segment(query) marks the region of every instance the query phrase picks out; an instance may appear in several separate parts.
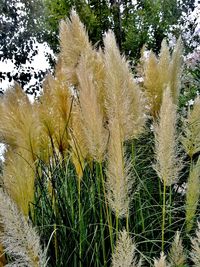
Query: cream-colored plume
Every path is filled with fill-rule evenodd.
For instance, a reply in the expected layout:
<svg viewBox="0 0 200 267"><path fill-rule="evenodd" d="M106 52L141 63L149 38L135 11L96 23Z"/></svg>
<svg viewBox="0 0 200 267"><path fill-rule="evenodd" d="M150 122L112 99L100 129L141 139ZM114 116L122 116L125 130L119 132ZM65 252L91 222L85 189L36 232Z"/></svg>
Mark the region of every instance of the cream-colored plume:
<svg viewBox="0 0 200 267"><path fill-rule="evenodd" d="M180 232L177 231L174 238L169 254L169 262L171 266L176 267L181 267L185 266L186 260L186 255L184 251L183 245L182 244L182 240L180 236Z"/></svg>
<svg viewBox="0 0 200 267"><path fill-rule="evenodd" d="M183 46L182 41L180 36L179 38L173 51L169 68L170 76L170 86L172 94L172 98L173 98L175 104L178 104L178 100L181 86L181 77L183 66L182 68L183 58L182 59L183 51Z"/></svg>
<svg viewBox="0 0 200 267"><path fill-rule="evenodd" d="M77 66L81 55L85 50L87 51L92 50L91 43L90 45L89 39L84 26L81 22L79 18L79 17L75 11L72 11L71 14L70 19L65 20L67 21L62 20L60 24L60 40L61 52L60 54L64 62L65 69L65 73L70 82L71 82L76 85L77 79L76 74L75 72L76 66Z"/></svg>
<svg viewBox="0 0 200 267"><path fill-rule="evenodd" d="M31 155L33 162L37 157L39 142L39 135L38 118L38 114L34 112L34 106L30 102L27 96L23 91L21 87L16 83L15 86L7 90L5 94L0 101L0 136L1 142L7 144L13 148L18 147L22 150L24 149L26 154L28 151Z"/></svg>
<svg viewBox="0 0 200 267"><path fill-rule="evenodd" d="M104 39L105 51L105 88L106 108L109 121L115 119L118 121L121 133L122 140L128 140L133 138L137 138L142 131L145 123L144 100L143 96L139 88L135 83L128 63L125 58L121 56L118 48L116 42L115 37L113 32L109 31L106 35Z"/></svg>
<svg viewBox="0 0 200 267"><path fill-rule="evenodd" d="M197 207L199 199L200 194L200 190L199 186L200 182L200 156L196 164L191 164L190 169L190 171L187 183L186 196L186 228L188 232L192 229L193 224L193 220L194 220Z"/></svg>
<svg viewBox="0 0 200 267"><path fill-rule="evenodd" d="M49 75L47 76L43 85L43 94L41 95L39 103L35 104L37 105L40 120L41 136L41 145L44 151L46 150L47 157L51 155L52 145L58 151L59 151L61 155L65 155L67 151L69 144L69 137L68 128L70 127L72 112L73 102L70 90L66 79L62 60L60 59L58 62L56 69L55 77Z"/></svg>
<svg viewBox="0 0 200 267"><path fill-rule="evenodd" d="M171 94L168 87L164 92L163 96L162 105L160 111L159 120L158 124L154 124L155 130L154 129L155 137L155 149L156 163L154 167L159 177L166 186L169 186L177 182L178 178L179 172L182 166L180 158L178 156L177 140L176 125L176 106L173 104Z"/></svg>
<svg viewBox="0 0 200 267"><path fill-rule="evenodd" d="M114 267L141 267L141 261L137 262L136 258L135 257L135 245L133 241L125 229L119 233L118 240L117 240L114 252L112 256L112 262L111 266Z"/></svg>
<svg viewBox="0 0 200 267"><path fill-rule="evenodd" d="M161 44L161 48L159 56L159 60L157 61L158 73L159 76L157 77L158 79L158 86L160 89L163 88L161 91L161 99L159 100L162 100L162 92L165 87L166 89L166 87L170 81L170 73L171 72L167 71L169 67L171 56L170 58L170 53L169 48L165 39L164 39Z"/></svg>
<svg viewBox="0 0 200 267"><path fill-rule="evenodd" d="M145 58L143 55L142 61L143 67L144 83L144 87L145 91L148 101L150 112L154 117L158 117L160 107L162 102L162 97L164 90L168 87L170 88L173 101L176 105L178 102L180 87L181 76L182 66L181 68L182 62L182 43L180 38L179 38L173 52L171 57L165 38L162 42L161 47L161 52L158 58L151 50L150 55Z"/></svg>
<svg viewBox="0 0 200 267"><path fill-rule="evenodd" d="M161 103L162 99L162 88L159 87L158 84L155 83L155 78L156 76L158 80L158 60L155 54L151 51L148 57L148 60L143 60L143 65L144 71L143 76L144 74L144 83L145 93L147 98L148 104L148 108L150 111L151 115L156 116L160 108Z"/></svg>
<svg viewBox="0 0 200 267"><path fill-rule="evenodd" d="M196 237L192 238L191 237L192 249L190 253L190 257L194 264L193 266L195 267L199 267L200 265L200 224L198 221L198 227L196 231Z"/></svg>
<svg viewBox="0 0 200 267"><path fill-rule="evenodd" d="M17 204L20 210L27 216L29 208L29 203L33 201L34 197L34 176L35 172L34 163L39 155L40 147L40 135L39 118L38 113L35 112L34 105L31 104L26 94L22 90L19 85L16 84L14 88L9 89L1 100L0 107L0 137L2 142L8 145L7 148L7 152L5 156L5 160L2 179L3 185L9 193L12 198Z"/></svg>
<svg viewBox="0 0 200 267"><path fill-rule="evenodd" d="M72 125L70 129L70 138L71 154L71 158L76 170L79 179L82 179L84 167L85 167L85 160L88 156L89 152L88 151L88 147L86 143L85 132L84 134L83 127L81 117L81 111L79 105L75 104L73 111L72 121Z"/></svg>
<svg viewBox="0 0 200 267"><path fill-rule="evenodd" d="M4 166L2 179L3 183L3 186L7 191L11 197L15 202L20 210L27 216L29 212L29 205L34 202L34 193L35 171L35 167L33 163L31 158L30 153L26 152L26 154L24 150L17 149L13 150L14 149L9 149L5 155L5 162Z"/></svg>
<svg viewBox="0 0 200 267"><path fill-rule="evenodd" d="M77 68L77 74L79 85L79 93L80 115L81 115L80 120L82 120L82 129L84 132L85 137L88 151L89 152L89 156L97 161L101 162L104 158L106 146L108 141L108 133L104 126L104 119L102 110L99 102L98 95L97 81L95 79L93 71L89 61L87 55L82 55L79 64Z"/></svg>
<svg viewBox="0 0 200 267"><path fill-rule="evenodd" d="M195 100L194 104L193 109L188 111L188 115L184 126L184 135L182 138L182 143L187 154L192 158L192 156L200 151L200 100L199 95Z"/></svg>
<svg viewBox="0 0 200 267"><path fill-rule="evenodd" d="M108 150L107 167L107 182L106 180L107 196L108 202L111 208L117 217L123 217L128 214L130 202L130 198L132 187L134 180L130 173L130 164L126 158L125 158L123 145L122 145L120 133L120 127L117 121L112 121L109 126L110 132L110 141Z"/></svg>
<svg viewBox="0 0 200 267"><path fill-rule="evenodd" d="M5 266L18 266L18 267L22 266L35 267L43 267L47 266L46 256L41 247L40 243L40 239L35 229L31 225L23 215L17 208L6 193L5 194L1 188L0 193L0 222L2 226L2 230L0 234L0 240L4 247L5 251L9 255L13 258L12 262Z"/></svg>
<svg viewBox="0 0 200 267"><path fill-rule="evenodd" d="M158 259L154 259L154 267L173 267L167 263L166 258L166 257L162 251L160 258Z"/></svg>

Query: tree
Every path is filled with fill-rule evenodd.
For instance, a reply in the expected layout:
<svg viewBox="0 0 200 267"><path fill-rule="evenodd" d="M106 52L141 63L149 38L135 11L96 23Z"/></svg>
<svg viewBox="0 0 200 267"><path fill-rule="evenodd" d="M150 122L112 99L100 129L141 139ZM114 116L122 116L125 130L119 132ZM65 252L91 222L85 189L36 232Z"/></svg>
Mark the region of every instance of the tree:
<svg viewBox="0 0 200 267"><path fill-rule="evenodd" d="M8 78L10 82L13 80L18 82L24 87L31 79L33 77L37 80L35 84L29 87L26 92L33 93L39 89L39 85L45 73L42 71L35 71L30 67L26 67L26 63L32 61L34 56L37 54L37 49L36 40L40 42L44 41L44 36L46 32L44 28L43 14L43 10L42 2L39 0L32 1L34 0L0 0L0 61L6 61L11 60L15 65L16 71L15 73L7 72L0 72L0 80Z"/></svg>
<svg viewBox="0 0 200 267"><path fill-rule="evenodd" d="M182 34L180 27L176 27L177 24L185 24L185 19L182 15L183 10L187 15L195 9L194 0L190 1L186 1L182 4L176 0L156 0L138 0L136 5L127 5L124 7L123 28L123 29L127 29L124 32L123 50L133 58L138 58L140 55L140 51L143 45L146 44L148 48L158 53L160 49L162 40L167 37L171 34L177 37ZM191 29L191 35L195 29Z"/></svg>
<svg viewBox="0 0 200 267"><path fill-rule="evenodd" d="M50 31L52 36L51 40L46 40L54 51L58 52L59 48L58 43L58 38L59 24L60 20L69 17L72 8L76 9L77 13L78 13L81 20L85 25L89 34L91 40L94 44L98 42L102 43L102 37L103 33L112 27L112 22L110 21L111 13L109 5L107 0L103 0L99 1L93 0L87 2L84 0L67 0L69 1L61 0L44 0L45 6L47 26L49 31Z"/></svg>
<svg viewBox="0 0 200 267"><path fill-rule="evenodd" d="M97 43L97 40L102 40L102 34L110 28L114 30L119 48L132 58L137 59L140 57L140 51L144 44L145 44L156 52L160 50L162 39L168 37L169 32L177 37L181 34L180 28L175 25L184 25L186 18L195 7L195 0L188 0L183 2L176 0L140 0L136 1L128 0L100 0L88 0L90 1L78 0L69 1L61 0L45 0L46 10L46 15L50 31L54 33L54 37L58 36L58 26L60 19L68 17L72 7L75 7L81 19L86 26L89 36L93 43ZM55 43L57 48L58 39L59 38L54 38L53 42L50 42L51 47L55 50ZM189 26L191 34L193 33L195 24ZM184 11L185 16L182 15Z"/></svg>

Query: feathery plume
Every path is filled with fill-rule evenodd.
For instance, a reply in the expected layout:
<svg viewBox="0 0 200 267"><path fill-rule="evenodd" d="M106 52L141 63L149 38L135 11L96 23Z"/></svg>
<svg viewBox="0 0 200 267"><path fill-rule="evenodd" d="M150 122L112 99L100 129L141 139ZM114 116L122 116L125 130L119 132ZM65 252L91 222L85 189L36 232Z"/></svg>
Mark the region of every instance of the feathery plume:
<svg viewBox="0 0 200 267"><path fill-rule="evenodd" d="M3 143L7 144L13 148L18 147L27 151L31 154L33 162L35 160L38 149L39 141L38 114L34 112L34 106L30 102L27 96L23 91L21 87L16 83L15 86L6 91L4 96L0 102L0 114L1 112L0 121L0 138Z"/></svg>
<svg viewBox="0 0 200 267"><path fill-rule="evenodd" d="M79 83L80 88L79 93L79 97L80 111L82 123L82 128L84 132L87 146L90 157L100 162L102 161L104 156L108 137L107 131L104 127L104 119L102 111L100 105L98 101L98 97L96 87L97 82L94 79L94 75L90 67L87 55L81 57L79 65L77 68L77 75Z"/></svg>
<svg viewBox="0 0 200 267"><path fill-rule="evenodd" d="M171 57L165 38L162 42L161 47L161 51L159 57L158 57L151 51L148 57L142 59L144 80L144 87L147 98L149 104L150 112L154 117L158 116L162 101L162 97L164 90L168 87L170 88L173 101L174 104L177 104L180 88L180 80L182 68L181 69L182 59L182 43L180 38L179 38L173 52Z"/></svg>
<svg viewBox="0 0 200 267"><path fill-rule="evenodd" d="M103 113L105 122L107 120L107 116L105 106L105 75L106 73L104 61L104 55L101 49L92 53L90 57L88 57L88 65L89 63L94 74L94 76L96 88L98 100L99 105L102 113Z"/></svg>
<svg viewBox="0 0 200 267"><path fill-rule="evenodd" d="M61 48L60 57L62 60L64 69L65 77L69 84L75 86L76 91L79 80L78 82L77 72L77 68L80 62L81 58L85 57L85 60L87 57L87 63L93 73L96 85L96 89L99 103L101 104L101 109L105 112L103 103L104 101L104 78L105 74L103 58L103 54L101 49L98 51L94 49L89 41L88 35L83 24L81 22L78 16L74 10L73 10L69 19L65 22L61 20L60 29L60 42Z"/></svg>
<svg viewBox="0 0 200 267"><path fill-rule="evenodd" d="M162 251L160 258L158 259L154 259L154 267L170 267L172 266L168 264L166 260L166 257Z"/></svg>
<svg viewBox="0 0 200 267"><path fill-rule="evenodd" d="M85 167L85 161L84 161L88 156L88 147L86 143L86 140L84 132L82 129L81 113L80 108L77 104L76 106L75 104L72 118L72 122L70 134L70 138L69 142L71 147L71 158L76 170L79 179L82 179L84 167Z"/></svg>
<svg viewBox="0 0 200 267"><path fill-rule="evenodd" d="M71 119L72 103L72 99L71 95L66 79L64 71L63 63L60 59L57 65L55 78L50 75L47 76L43 85L43 94L40 98L40 102L38 104L38 108L40 121L41 131L41 147L43 144L43 150L45 150L45 145L47 143L46 150L49 150L49 144L53 142L53 146L63 155L65 154L69 145L68 127L69 127ZM48 139L48 144L46 141Z"/></svg>
<svg viewBox="0 0 200 267"><path fill-rule="evenodd" d="M169 254L169 262L171 266L176 267L183 267L186 261L186 255L184 251L183 245L182 244L182 240L180 236L180 232L178 231L177 231L174 238Z"/></svg>
<svg viewBox="0 0 200 267"><path fill-rule="evenodd" d="M196 236L197 237L191 238L192 247L192 251L190 253L190 257L194 264L193 266L195 267L199 267L200 265L200 224L198 221L198 227L196 231Z"/></svg>
<svg viewBox="0 0 200 267"><path fill-rule="evenodd" d="M104 38L105 52L104 63L105 61L105 95L106 109L108 116L109 120L117 119L120 128L122 140L120 141L128 140L133 138L137 138L142 131L145 123L144 100L143 95L138 87L135 83L128 63L125 59L126 58L121 56L118 48L116 42L113 32L109 31Z"/></svg>
<svg viewBox="0 0 200 267"><path fill-rule="evenodd" d="M181 81L182 65L182 61L183 47L181 38L180 36L177 42L172 54L171 61L169 68L170 74L170 86L172 94L172 98L173 98L175 104L177 104L181 86Z"/></svg>
<svg viewBox="0 0 200 267"><path fill-rule="evenodd" d="M69 88L69 85L66 77L65 70L65 66L63 61L62 58L59 58L57 63L56 65L55 74L55 78L49 82L52 82L51 87L51 93L54 106L55 109L58 110L59 114L66 123L68 119L69 121L70 112L72 101L72 94Z"/></svg>
<svg viewBox="0 0 200 267"><path fill-rule="evenodd" d="M115 213L119 217L125 217L128 213L130 202L130 195L132 187L134 180L130 173L130 164L126 158L125 160L123 145L121 141L119 124L115 121L111 121L109 125L110 131L110 142L108 150L108 154L107 179L106 184L107 192L107 196L108 202L111 208Z"/></svg>
<svg viewBox="0 0 200 267"><path fill-rule="evenodd" d="M184 135L181 140L185 150L188 155L192 158L192 156L200 151L200 99L198 96L195 100L194 105L192 111L190 109L188 112L187 118L185 122Z"/></svg>
<svg viewBox="0 0 200 267"><path fill-rule="evenodd" d="M114 252L112 256L112 267L140 267L141 265L141 261L137 262L137 260L135 257L135 245L133 242L133 241L129 235L126 231L127 230L124 230L119 233L118 240L117 240Z"/></svg>
<svg viewBox="0 0 200 267"><path fill-rule="evenodd" d="M200 194L199 183L200 185L200 156L196 164L191 164L190 171L187 183L186 196L186 224L187 232L188 232L192 229L193 223L193 219L195 218L195 214L197 207Z"/></svg>
<svg viewBox="0 0 200 267"><path fill-rule="evenodd" d="M159 59L157 65L158 63L158 87L161 88L166 88L170 80L170 75L169 71L167 71L169 67L171 57L170 54L169 48L165 39L164 38L161 44L161 50L159 55ZM162 99L162 95L161 93L161 97ZM161 98L160 100L162 100ZM162 94L162 91L161 92Z"/></svg>
<svg viewBox="0 0 200 267"><path fill-rule="evenodd" d="M173 104L171 94L169 88L167 88L164 93L163 96L162 104L159 117L159 123L155 125L155 147L156 163L154 167L158 175L165 185L169 186L175 183L178 179L178 175L180 170L182 166L180 158L178 156L177 140L176 129L176 106Z"/></svg>
<svg viewBox="0 0 200 267"><path fill-rule="evenodd" d="M91 43L90 45L89 39L84 26L81 22L79 18L79 17L74 10L71 13L70 19L66 19L66 23L63 19L60 24L60 42L61 52L60 54L64 62L65 70L66 75L69 81L70 81L74 84L76 84L77 80L75 70L80 58L80 55L85 51L92 50Z"/></svg>
<svg viewBox="0 0 200 267"><path fill-rule="evenodd" d="M156 55L151 51L148 57L148 61L147 59L142 61L143 63L144 78L144 82L145 94L147 98L147 103L148 103L151 115L152 115L155 117L159 111L161 103L162 97L162 88L159 87L155 82L155 77L159 78L158 77L158 61Z"/></svg>
<svg viewBox="0 0 200 267"><path fill-rule="evenodd" d="M23 151L19 149L8 149L5 155L5 163L3 171L2 182L3 180L3 186L7 191L11 197L15 202L20 210L22 211L25 216L27 216L29 212L29 207L30 203L33 203L34 199L34 190L35 174L34 170L35 170L34 166L31 162L30 153Z"/></svg>
<svg viewBox="0 0 200 267"><path fill-rule="evenodd" d="M5 249L6 254L7 252L15 261L5 266L18 266L41 267L45 267L47 263L46 256L41 247L39 237L35 229L28 223L26 219L23 215L17 208L6 193L5 194L1 188L0 193L0 221L2 225L3 229L0 235L0 239Z"/></svg>

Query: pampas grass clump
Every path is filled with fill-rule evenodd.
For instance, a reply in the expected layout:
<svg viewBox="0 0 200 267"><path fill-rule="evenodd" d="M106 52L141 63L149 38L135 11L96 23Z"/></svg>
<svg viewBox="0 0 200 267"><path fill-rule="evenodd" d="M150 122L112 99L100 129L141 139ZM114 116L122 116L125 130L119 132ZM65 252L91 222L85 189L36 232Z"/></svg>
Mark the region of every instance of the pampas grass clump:
<svg viewBox="0 0 200 267"><path fill-rule="evenodd" d="M192 237L192 230L197 226L199 191L199 122L199 101L198 97L184 124L178 123L178 100L180 92L180 82L182 54L182 44L179 38L172 54L164 39L158 56L151 51L142 64L144 82L143 86L136 83L128 60L120 52L113 32L108 30L103 39L104 47L98 48L90 43L87 31L74 10L70 18L60 23L60 41L61 49L54 75L48 74L43 84L43 90L37 100L31 103L18 84L4 94L0 102L0 141L6 145L5 159L1 180L0 201L1 242L8 257L8 266L47 266L46 258L49 257L48 266L52 267L56 266L137 267L141 266L170 267L182 267L193 262L195 266L199 266L199 223L196 237ZM181 140L186 152L190 159L190 163L186 164L179 136L183 132ZM41 246L39 236L32 224L36 226L42 241L48 247L47 256ZM186 182L186 192L180 190ZM136 253L140 255L141 260L137 260Z"/></svg>

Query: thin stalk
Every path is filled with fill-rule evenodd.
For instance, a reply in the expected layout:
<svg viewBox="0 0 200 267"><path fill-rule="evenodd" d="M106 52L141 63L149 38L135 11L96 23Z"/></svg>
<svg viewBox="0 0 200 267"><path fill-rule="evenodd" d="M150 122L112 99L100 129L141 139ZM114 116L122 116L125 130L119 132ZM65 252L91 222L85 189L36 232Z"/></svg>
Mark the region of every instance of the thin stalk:
<svg viewBox="0 0 200 267"><path fill-rule="evenodd" d="M82 233L81 220L82 222L81 215L81 181L82 180L78 179L78 204L79 220L79 267L83 266L82 265L81 258L82 260L82 235L81 231Z"/></svg>
<svg viewBox="0 0 200 267"><path fill-rule="evenodd" d="M172 212L171 208L172 204L172 186L170 186L169 191L169 225L173 224L172 223Z"/></svg>
<svg viewBox="0 0 200 267"><path fill-rule="evenodd" d="M163 197L162 198L163 193L161 187L161 181L160 178L158 182L159 192L159 202L160 204L161 200Z"/></svg>
<svg viewBox="0 0 200 267"><path fill-rule="evenodd" d="M144 234L145 232L145 227L144 218L142 205L141 201L140 192L139 195L139 203L140 209L139 207L140 213L140 214L142 225L142 230Z"/></svg>
<svg viewBox="0 0 200 267"><path fill-rule="evenodd" d="M193 218L191 222L191 217L189 222L188 220L187 214L188 212L188 208L191 209L191 206L188 206L187 199L187 190L186 193L186 230L189 234L189 231L192 229L190 229L193 224ZM192 171L194 166L194 164L192 156L190 156L190 161L189 176L187 177L190 177Z"/></svg>
<svg viewBox="0 0 200 267"><path fill-rule="evenodd" d="M116 213L116 241L118 239L119 225L119 216L117 211Z"/></svg>
<svg viewBox="0 0 200 267"><path fill-rule="evenodd" d="M131 148L132 162L133 166L135 166L135 144L133 140L131 144Z"/></svg>
<svg viewBox="0 0 200 267"><path fill-rule="evenodd" d="M126 217L126 230L128 234L129 232L129 210Z"/></svg>
<svg viewBox="0 0 200 267"><path fill-rule="evenodd" d="M101 172L100 174L99 171L102 172L98 169L102 169L97 167L101 167L97 165L99 164L96 164L96 171L97 177L96 177L98 185L98 193L99 197L100 209L100 226L101 236L101 240L103 252L103 257L104 267L106 264L106 256L105 249L104 236L103 221L102 204L101 193L101 189L100 180L98 179L99 177L99 173L101 176Z"/></svg>
<svg viewBox="0 0 200 267"><path fill-rule="evenodd" d="M108 204L106 199L106 195L105 184L103 172L102 163L99 164L100 168L100 172L102 185L104 197L105 203L106 213L108 224L109 232L111 247L112 254L114 250L113 233L113 229L112 222L111 213L109 211Z"/></svg>
<svg viewBox="0 0 200 267"><path fill-rule="evenodd" d="M70 179L66 180L69 181L68 185L69 187L67 193L67 194L70 198L71 215L73 225L75 226L76 225L75 218L74 202L75 203L73 196L73 184L72 186L71 181ZM73 255L74 259L74 266L77 266L77 257L76 253L72 253L75 255ZM76 240L75 231L71 231L73 232L73 236L74 240ZM78 177L77 179L79 179Z"/></svg>
<svg viewBox="0 0 200 267"><path fill-rule="evenodd" d="M165 228L165 223L166 207L166 182L164 178L163 181L163 198L162 213L162 252L164 252L164 246L165 238L164 240Z"/></svg>
<svg viewBox="0 0 200 267"><path fill-rule="evenodd" d="M99 250L96 242L95 245L96 255L98 255ZM98 267L100 265L99 261L99 257L96 257L96 266Z"/></svg>
<svg viewBox="0 0 200 267"><path fill-rule="evenodd" d="M145 227L144 218L142 206L141 199L140 191L139 193L139 204L140 208L139 206L141 220L142 224L142 231L145 232ZM131 147L132 163L135 169L135 165L136 159L135 161L136 155L135 144L134 140L132 140Z"/></svg>
<svg viewBox="0 0 200 267"><path fill-rule="evenodd" d="M57 264L58 256L58 250L57 235L57 231L56 220L57 216L56 207L55 200L56 202L55 193L54 189L53 188L52 197L52 206L55 216L55 223L53 224L54 230L54 242L55 254L56 262Z"/></svg>

